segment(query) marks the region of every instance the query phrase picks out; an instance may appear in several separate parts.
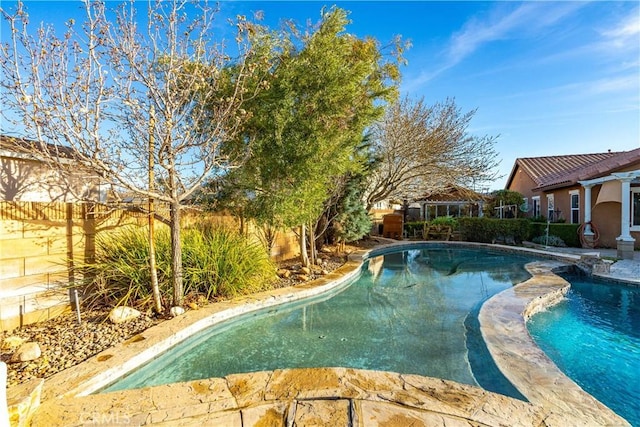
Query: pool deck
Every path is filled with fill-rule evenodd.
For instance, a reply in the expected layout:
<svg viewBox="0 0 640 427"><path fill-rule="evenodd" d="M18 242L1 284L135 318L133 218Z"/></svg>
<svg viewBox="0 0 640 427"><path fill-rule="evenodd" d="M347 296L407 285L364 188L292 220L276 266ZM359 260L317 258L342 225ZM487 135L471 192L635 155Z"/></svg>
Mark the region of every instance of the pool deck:
<svg viewBox="0 0 640 427"><path fill-rule="evenodd" d="M618 260L612 264L608 273L596 273L594 276L606 279L612 279L628 283L635 284L640 286L640 251L635 251L633 259ZM567 248L548 248L547 250L554 253L574 255L578 256L595 254L602 258L615 259L617 250L613 249L589 249Z"/></svg>
<svg viewBox="0 0 640 427"><path fill-rule="evenodd" d="M567 268L580 259L580 254L558 253L557 258L530 263L526 267L532 275L530 279L491 298L484 304L480 314L481 329L488 348L502 372L530 402L525 402L489 392L477 387L422 376L342 368L292 369L252 373L100 394L91 394L125 373L190 335L219 322L243 313L324 293L343 285L357 275L367 251L353 254L347 264L321 279L290 288L284 288L214 304L162 323L73 367L59 373L42 382L22 385L8 391L10 402L31 391L31 402L35 408L31 421L32 426L130 425L188 426L253 426L262 425L285 426L576 426L625 426L629 424L584 391L562 373L535 344L526 330L526 319L538 310L553 304L567 292L569 284L553 272ZM640 259L616 262L609 271L610 277L640 284ZM519 253L519 248L465 243L464 246L495 248ZM408 243L394 243L384 247L401 248ZM549 253L530 249L528 253Z"/></svg>

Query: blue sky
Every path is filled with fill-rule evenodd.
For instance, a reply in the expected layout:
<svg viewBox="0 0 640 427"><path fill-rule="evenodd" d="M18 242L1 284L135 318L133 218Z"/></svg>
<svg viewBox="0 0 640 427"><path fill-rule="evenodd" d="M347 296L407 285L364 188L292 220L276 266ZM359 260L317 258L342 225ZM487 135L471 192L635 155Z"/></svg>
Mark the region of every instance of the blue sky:
<svg viewBox="0 0 640 427"><path fill-rule="evenodd" d="M469 130L478 135L499 135L496 148L502 161L499 171L504 177L489 185L493 189L502 188L516 158L523 157L630 150L640 147L640 3L636 1L618 2L580 2L558 1L515 2L409 1L289 2L283 1L225 1L220 4L224 15L247 14L260 10L264 12L264 23L275 26L283 19L290 18L303 25L307 20L318 21L322 6L336 5L350 11L351 24L347 31L358 36L373 36L384 44L397 35L411 41L412 47L404 54L409 63L402 68L401 93L433 103L452 97L464 111L478 108ZM43 20L57 25L78 13L79 2L26 1L32 22ZM3 8L13 3L1 1Z"/></svg>

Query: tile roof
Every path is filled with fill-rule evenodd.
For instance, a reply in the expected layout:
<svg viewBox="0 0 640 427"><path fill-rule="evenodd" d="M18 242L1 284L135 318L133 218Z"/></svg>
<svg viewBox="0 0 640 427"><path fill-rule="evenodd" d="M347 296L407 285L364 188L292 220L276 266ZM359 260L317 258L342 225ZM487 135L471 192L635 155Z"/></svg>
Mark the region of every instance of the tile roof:
<svg viewBox="0 0 640 427"><path fill-rule="evenodd" d="M43 153L47 153L54 154L62 158L70 159L74 158L76 153L73 149L69 147L45 143L37 141L0 134L0 150L5 150L10 153L19 154L25 156L37 157L38 152Z"/></svg>
<svg viewBox="0 0 640 427"><path fill-rule="evenodd" d="M600 161L596 161L576 169L566 171L563 173L548 175L540 187L547 189L554 188L566 184L573 185L579 181L606 176L636 162L640 162L640 148L625 152L611 153L612 155Z"/></svg>
<svg viewBox="0 0 640 427"><path fill-rule="evenodd" d="M607 175L635 162L640 162L640 148L624 152L613 152L539 157L517 158L507 183L507 189L513 178L517 168L524 170L536 184L536 189L548 189L572 185L578 181Z"/></svg>

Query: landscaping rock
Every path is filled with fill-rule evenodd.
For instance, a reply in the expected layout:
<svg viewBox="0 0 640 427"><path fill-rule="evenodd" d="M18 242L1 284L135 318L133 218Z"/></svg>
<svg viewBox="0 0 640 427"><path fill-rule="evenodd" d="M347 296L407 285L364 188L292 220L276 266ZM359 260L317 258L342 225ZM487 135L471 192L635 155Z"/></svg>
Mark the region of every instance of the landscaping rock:
<svg viewBox="0 0 640 427"><path fill-rule="evenodd" d="M170 314L172 317L176 317L181 315L185 313L185 309L179 306L175 306L170 309Z"/></svg>
<svg viewBox="0 0 640 427"><path fill-rule="evenodd" d="M14 335L19 336L25 342L38 342L44 356L29 362L10 363L8 367L7 378L8 387L12 387L34 378L46 378L62 370L73 366L89 357L139 333L151 326L160 322L161 318L150 318L144 314L136 319L120 324L114 324L107 320L110 310L92 310L86 309L83 313L81 325L77 323L76 313L66 313L40 324L27 325L15 331ZM0 356L2 360L9 361L15 352L9 349L0 349Z"/></svg>
<svg viewBox="0 0 640 427"><path fill-rule="evenodd" d="M290 278L291 274L291 271L287 269L280 269L277 271L277 275L281 278L285 278L286 279Z"/></svg>
<svg viewBox="0 0 640 427"><path fill-rule="evenodd" d="M296 279L303 282L309 280L309 276L302 274L298 274L297 276L296 274Z"/></svg>
<svg viewBox="0 0 640 427"><path fill-rule="evenodd" d="M301 267L300 269L300 273L303 275L307 275L311 274L311 269L307 267Z"/></svg>
<svg viewBox="0 0 640 427"><path fill-rule="evenodd" d="M192 310L197 310L199 308L197 304L193 302L191 302L186 305Z"/></svg>
<svg viewBox="0 0 640 427"><path fill-rule="evenodd" d="M28 342L20 346L20 347L13 355L11 359L12 363L32 361L37 359L42 355L41 350L39 344L36 342Z"/></svg>
<svg viewBox="0 0 640 427"><path fill-rule="evenodd" d="M112 323L117 324L124 323L140 317L141 312L131 307L123 306L118 307L114 307L109 314L109 318Z"/></svg>
<svg viewBox="0 0 640 427"><path fill-rule="evenodd" d="M106 320L111 310L105 307L87 308L82 311L82 322L78 324L76 313L64 313L57 317L44 322L25 326L12 332L10 336L0 334L3 344L0 348L0 360L9 361L15 349L25 342L38 342L44 355L34 361L11 363L7 365L7 384L10 388L36 378L45 378L81 362L90 357L140 333L150 327L167 320L167 316L143 313L137 318L117 325ZM280 261L278 270L288 270L288 278L280 278L275 284L276 289L302 284L295 272L299 271L299 260ZM344 264L346 258L341 254L330 250L320 256L327 261L323 269L331 272ZM372 238L362 242L360 248L374 247ZM197 302L199 306L207 305L207 300L203 298ZM317 272L301 280L314 279ZM12 341L16 343L12 348L8 347Z"/></svg>
<svg viewBox="0 0 640 427"><path fill-rule="evenodd" d="M3 339L1 348L6 349L14 349L19 347L25 342L24 338L17 336L13 335L7 337Z"/></svg>

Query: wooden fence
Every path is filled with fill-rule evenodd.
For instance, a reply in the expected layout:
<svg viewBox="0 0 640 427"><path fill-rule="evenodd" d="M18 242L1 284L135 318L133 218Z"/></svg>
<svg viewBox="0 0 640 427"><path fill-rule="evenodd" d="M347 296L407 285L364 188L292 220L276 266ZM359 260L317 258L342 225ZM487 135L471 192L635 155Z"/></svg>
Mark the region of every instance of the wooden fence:
<svg viewBox="0 0 640 427"><path fill-rule="evenodd" d="M120 208L98 204L25 202L0 202L0 329L5 330L51 317L55 314L50 307L41 308L52 300L64 300L67 307L69 300L65 289L74 282L73 272L71 268L74 264L91 262L95 255L95 239L98 234L112 232L125 225L147 225L149 216L140 210ZM295 257L297 248L293 233L280 233L270 255L277 260ZM204 214L188 211L184 216L186 223L202 220ZM240 227L232 216L218 216L214 219L231 226ZM258 240L258 229L250 225L251 236ZM212 220L209 213L207 220Z"/></svg>

